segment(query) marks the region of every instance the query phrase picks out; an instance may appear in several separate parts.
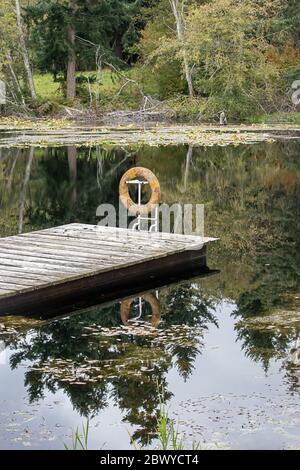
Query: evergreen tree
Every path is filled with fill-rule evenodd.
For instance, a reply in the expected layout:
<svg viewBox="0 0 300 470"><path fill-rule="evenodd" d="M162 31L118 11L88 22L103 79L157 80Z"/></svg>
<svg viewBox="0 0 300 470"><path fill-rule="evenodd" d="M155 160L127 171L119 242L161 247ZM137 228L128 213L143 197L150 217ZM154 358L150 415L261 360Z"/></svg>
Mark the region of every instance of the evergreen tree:
<svg viewBox="0 0 300 470"><path fill-rule="evenodd" d="M26 11L28 20L32 26L32 43L36 52L36 59L41 70L53 73L56 79L61 75L67 84L66 91L67 98L74 99L76 92L76 70L90 69L96 70L95 58L96 48L103 60L110 62L126 58L126 50L136 41L138 33L135 28L139 26L135 21L135 15L142 2L138 0L104 0L100 2L96 0L38 0L35 4L28 7Z"/></svg>

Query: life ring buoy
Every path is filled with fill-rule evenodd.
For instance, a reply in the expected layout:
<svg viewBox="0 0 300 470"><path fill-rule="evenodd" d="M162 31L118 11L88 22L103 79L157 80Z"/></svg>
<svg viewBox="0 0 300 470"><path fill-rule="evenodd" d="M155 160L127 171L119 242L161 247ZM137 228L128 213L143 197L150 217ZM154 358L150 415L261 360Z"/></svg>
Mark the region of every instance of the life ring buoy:
<svg viewBox="0 0 300 470"><path fill-rule="evenodd" d="M119 188L119 196L122 203L128 210L131 215L136 215L147 216L157 204L159 204L161 197L160 185L158 179L151 170L141 167L135 167L128 170L122 177L120 181ZM135 179L139 179L141 178L145 179L149 183L151 191L151 195L150 199L147 204L143 204L139 205L134 202L130 196L127 182Z"/></svg>
<svg viewBox="0 0 300 470"><path fill-rule="evenodd" d="M142 297L146 302L150 304L152 310L151 325L152 327L156 328L160 322L161 318L160 309L160 303L158 299L152 294L144 294ZM131 298L122 301L121 304L120 313L121 319L124 325L128 325L129 318L130 308L135 298Z"/></svg>

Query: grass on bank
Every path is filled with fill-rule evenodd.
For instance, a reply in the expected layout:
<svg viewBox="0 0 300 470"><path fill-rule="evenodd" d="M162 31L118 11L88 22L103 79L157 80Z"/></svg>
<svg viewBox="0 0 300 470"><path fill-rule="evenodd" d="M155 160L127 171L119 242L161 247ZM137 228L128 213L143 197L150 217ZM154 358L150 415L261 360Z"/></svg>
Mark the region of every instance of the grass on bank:
<svg viewBox="0 0 300 470"><path fill-rule="evenodd" d="M53 75L49 73L43 74L34 74L34 80L37 94L41 99L45 100L54 97L58 99L64 99L62 88L60 82L55 82ZM109 70L104 70L101 76L101 84L100 88L102 94L112 93L116 87L112 74ZM92 72L79 72L76 77L92 77L96 73ZM92 84L91 86L94 92L97 85Z"/></svg>
<svg viewBox="0 0 300 470"><path fill-rule="evenodd" d="M143 100L142 91L145 95L157 98L159 94L156 84L147 77L143 80L143 71L137 68L133 68L123 72L120 76L108 69L104 69L101 74L101 82L99 86L91 80L95 76L95 72L78 72L77 76L78 80L77 101L70 106L81 108L93 108L100 113L123 110L137 110L141 108ZM167 116L174 119L197 122L203 121L218 123L218 112L209 112L208 102L201 98L191 98L187 96L179 95L163 102L161 107ZM51 73L35 74L34 78L39 101L37 108L37 113L39 117L53 116L57 115L63 106L69 104L65 98L61 84L55 81ZM283 124L300 125L300 112L278 112L269 114L250 116L243 122L251 124ZM228 115L228 123L237 123L236 117ZM82 77L91 79L90 83L79 84Z"/></svg>
<svg viewBox="0 0 300 470"><path fill-rule="evenodd" d="M99 108L102 112L137 109L141 107L143 96L141 90L143 86L135 75L136 71L132 69L122 72L120 76L107 69L102 71L100 85L95 80L96 72L77 72L77 98L74 104L75 106ZM53 108L55 104L60 105L67 105L68 103L64 95L61 83L55 82L51 73L44 74L35 74L34 78L38 97L41 105L53 102ZM150 95L155 94L155 88L149 87L142 92Z"/></svg>
<svg viewBox="0 0 300 470"><path fill-rule="evenodd" d="M268 114L257 116L255 116L249 119L249 122L255 124L283 124L300 125L300 112L278 112L276 113Z"/></svg>

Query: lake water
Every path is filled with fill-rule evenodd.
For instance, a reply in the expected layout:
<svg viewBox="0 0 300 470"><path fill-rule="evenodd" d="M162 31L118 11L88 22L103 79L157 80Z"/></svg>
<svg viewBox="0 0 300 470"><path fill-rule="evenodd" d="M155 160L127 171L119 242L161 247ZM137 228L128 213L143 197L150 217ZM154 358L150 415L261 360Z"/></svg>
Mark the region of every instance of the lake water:
<svg viewBox="0 0 300 470"><path fill-rule="evenodd" d="M258 449L300 448L300 158L300 142L288 141L247 145L190 149L186 146L123 148L20 148L0 149L0 237L73 222L97 223L96 207L103 202L118 203L118 180L131 166L144 166L151 169L160 179L163 203L205 203L205 235L220 237L220 241L209 247L208 266L220 271L209 277L183 280L147 293L159 301L157 311L152 315L147 296L133 301L129 323L125 326L120 315L124 300L91 307L56 318L28 318L0 316L0 449L62 449L64 443L71 444L70 432L90 418L89 448L131 449L130 436L140 445L156 446L155 431L159 405L158 383L161 388L170 417L175 419L188 447L195 441L203 448Z"/></svg>

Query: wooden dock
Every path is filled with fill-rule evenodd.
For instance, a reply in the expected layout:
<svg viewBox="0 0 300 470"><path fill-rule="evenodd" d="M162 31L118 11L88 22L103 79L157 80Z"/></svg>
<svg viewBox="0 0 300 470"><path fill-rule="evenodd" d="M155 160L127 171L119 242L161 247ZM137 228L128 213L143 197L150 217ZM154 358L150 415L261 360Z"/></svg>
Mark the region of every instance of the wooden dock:
<svg viewBox="0 0 300 470"><path fill-rule="evenodd" d="M106 299L121 298L131 286L135 286L137 290L142 290L143 284L147 281L177 273L187 273L195 266L206 268L206 245L216 239L164 233L152 233L81 224L70 224L53 228L4 238L0 238L0 315L11 314L30 313L45 308L59 306L68 303L82 300L88 296L90 298L102 296Z"/></svg>

